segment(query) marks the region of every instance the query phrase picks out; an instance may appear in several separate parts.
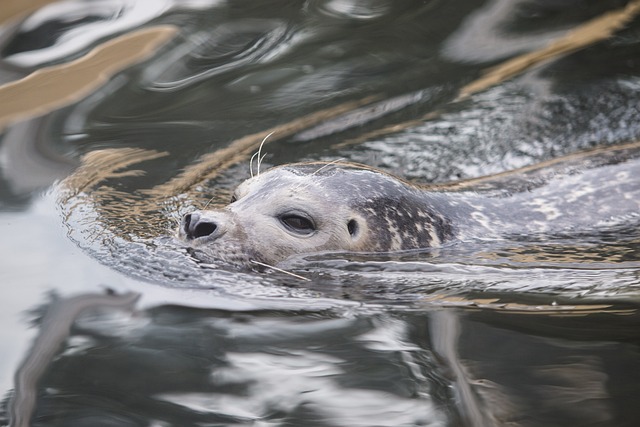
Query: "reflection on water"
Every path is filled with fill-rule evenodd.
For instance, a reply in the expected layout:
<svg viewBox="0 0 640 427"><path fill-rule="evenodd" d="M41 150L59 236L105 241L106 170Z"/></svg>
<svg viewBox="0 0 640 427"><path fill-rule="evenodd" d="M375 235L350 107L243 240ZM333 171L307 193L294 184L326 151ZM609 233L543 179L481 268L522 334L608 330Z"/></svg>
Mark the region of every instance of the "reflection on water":
<svg viewBox="0 0 640 427"><path fill-rule="evenodd" d="M456 309L398 312L376 309L354 311L338 307L332 310L260 311L238 312L164 305L133 312L126 308L133 296L85 296L52 302L42 321L41 334L18 373L19 382L11 405L15 418L28 417L29 393L37 393L36 425L85 425L115 422L119 425L159 424L178 425L331 425L339 426L456 425L631 425L623 420L637 420L638 411L633 392L637 383L637 313L632 306L583 306L578 317L569 306L553 315L532 312L525 316L515 308L502 310ZM73 325L66 337L64 327ZM63 347L52 357L60 342Z"/></svg>
<svg viewBox="0 0 640 427"><path fill-rule="evenodd" d="M506 58L515 54L526 52L543 47L583 20L611 11L611 3L603 2L584 2L579 0L542 1L512 0L491 0L468 16L463 22L461 28L443 44L445 55L458 61L483 62ZM571 13L565 12L571 9Z"/></svg>
<svg viewBox="0 0 640 427"><path fill-rule="evenodd" d="M640 237L637 212L591 229L494 241L472 241L417 253L301 255L283 265L310 282L273 271L259 273L200 263L170 236L177 219L192 208L226 203L234 187L249 175L249 158L269 132L262 168L293 161L346 159L363 162L425 184L473 178L547 161L549 168L468 181L456 189L482 191L502 197L537 187L554 175L578 175L584 162L593 169L610 163L606 148L640 140L639 1L439 1L331 0L258 2L105 0L45 2L34 12L21 15L11 7L0 15L0 152L0 229L5 286L4 307L27 312L41 306L34 322L39 333L19 364L3 362L0 380L9 383L1 422L15 425L305 425L330 426L469 425L636 425L639 419L638 310ZM59 235L76 243L85 252L69 254L53 234L44 233L49 218L59 212ZM575 157L560 169L552 159L594 147L606 147L588 158ZM9 333L3 354L26 345ZM121 283L98 267L95 260L127 278ZM76 273L64 275L65 267L96 274L86 280ZM46 270L31 267L45 255ZM10 320L27 328L23 318Z"/></svg>
<svg viewBox="0 0 640 427"><path fill-rule="evenodd" d="M8 64L26 68L41 66L48 63L60 61L78 54L100 40L143 25L163 15L172 13L176 9L187 8L195 12L199 9L209 9L216 5L217 0L191 0L179 2L168 0L131 0L129 1L103 1L87 2L73 1L57 2L39 9L29 15L22 21L18 30L2 50L2 54Z"/></svg>

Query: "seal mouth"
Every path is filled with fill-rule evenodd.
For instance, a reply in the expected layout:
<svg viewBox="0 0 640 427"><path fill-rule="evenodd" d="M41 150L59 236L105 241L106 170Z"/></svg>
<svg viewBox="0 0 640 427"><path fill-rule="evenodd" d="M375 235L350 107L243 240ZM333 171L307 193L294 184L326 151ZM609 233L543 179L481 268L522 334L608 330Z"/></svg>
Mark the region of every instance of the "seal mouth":
<svg viewBox="0 0 640 427"><path fill-rule="evenodd" d="M211 245L201 244L201 240L189 241L181 240L188 256L199 264L201 263L211 265L218 267L231 267L262 272L265 267L271 267L272 264L262 258L262 256L251 248L241 245L233 243L227 243Z"/></svg>

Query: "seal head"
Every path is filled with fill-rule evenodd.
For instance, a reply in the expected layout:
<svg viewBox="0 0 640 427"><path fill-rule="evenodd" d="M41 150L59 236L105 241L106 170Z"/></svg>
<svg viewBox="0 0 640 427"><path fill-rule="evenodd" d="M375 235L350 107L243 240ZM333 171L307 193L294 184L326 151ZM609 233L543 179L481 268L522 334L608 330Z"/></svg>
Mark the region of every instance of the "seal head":
<svg viewBox="0 0 640 427"><path fill-rule="evenodd" d="M304 163L276 167L244 182L236 189L230 204L222 209L197 211L184 216L177 235L195 250L196 257L206 262L221 261L249 266L252 260L273 265L297 254L314 253L325 251L383 252L425 248L439 245L453 234L448 221L431 206L419 189L400 179L362 165L321 163Z"/></svg>

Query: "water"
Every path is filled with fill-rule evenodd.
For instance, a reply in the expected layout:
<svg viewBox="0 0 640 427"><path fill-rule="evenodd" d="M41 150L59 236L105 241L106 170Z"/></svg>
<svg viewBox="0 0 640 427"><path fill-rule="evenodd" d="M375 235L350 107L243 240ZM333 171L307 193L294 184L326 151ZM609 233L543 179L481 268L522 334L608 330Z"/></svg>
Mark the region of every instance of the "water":
<svg viewBox="0 0 640 427"><path fill-rule="evenodd" d="M181 214L206 203L227 203L234 187L249 175L249 157L261 139L273 129L262 168L293 161L349 159L381 168L419 182L436 183L502 172L590 148L633 142L640 138L640 21L633 16L611 36L460 97L467 85L514 57L540 49L587 22L626 5L619 1L423 1L343 0L295 2L150 1L54 2L19 18L10 7L0 14L0 222L3 291L0 334L0 386L5 399L0 416L4 424L48 426L157 426L252 425L256 426L563 425L634 426L640 421L639 350L640 235L636 216L596 231L498 241L474 241L422 252L390 255L334 254L302 255L283 266L310 281L271 271L256 273L222 265L202 265L170 236ZM99 82L92 70L108 70L114 76ZM44 85L28 75L37 69L46 77ZM85 56L94 47L94 63Z"/></svg>

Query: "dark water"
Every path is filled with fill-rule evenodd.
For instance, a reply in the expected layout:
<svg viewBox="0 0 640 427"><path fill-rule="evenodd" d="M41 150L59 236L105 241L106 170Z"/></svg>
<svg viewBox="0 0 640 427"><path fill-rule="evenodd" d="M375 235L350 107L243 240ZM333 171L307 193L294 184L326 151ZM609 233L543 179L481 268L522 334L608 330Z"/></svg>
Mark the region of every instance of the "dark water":
<svg viewBox="0 0 640 427"><path fill-rule="evenodd" d="M640 234L636 215L593 233L530 237L511 241L477 241L414 254L375 256L352 254L305 255L287 262L285 267L310 281L275 272L259 273L200 263L170 236L181 214L206 203L226 203L233 188L249 176L249 156L241 153L209 168L188 183L181 171L194 172L212 154L253 133L258 141L275 128L262 167L303 160L352 159L425 183L472 178L549 160L585 149L634 142L640 139L640 21L631 11L634 1L415 1L347 0L284 2L194 0L186 2L129 0L125 2L60 2L19 17L0 16L0 125L0 243L2 285L0 378L4 399L0 424L45 426L411 426L416 425L635 426L640 420L640 314ZM17 93L6 88L39 69L69 75L65 94L72 94L82 75L69 65L97 47L165 24L178 29L156 50L87 91L47 108L47 87L25 83ZM511 59L543 48L572 29L628 5L627 25L574 51L527 67L521 72L459 98L466 86ZM340 114L300 124L299 119L355 101ZM122 57L131 40L118 44Z"/></svg>

